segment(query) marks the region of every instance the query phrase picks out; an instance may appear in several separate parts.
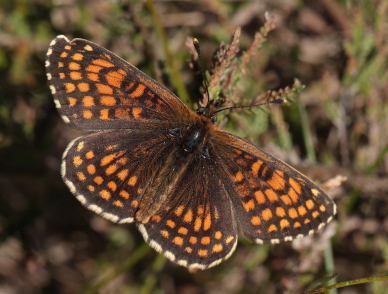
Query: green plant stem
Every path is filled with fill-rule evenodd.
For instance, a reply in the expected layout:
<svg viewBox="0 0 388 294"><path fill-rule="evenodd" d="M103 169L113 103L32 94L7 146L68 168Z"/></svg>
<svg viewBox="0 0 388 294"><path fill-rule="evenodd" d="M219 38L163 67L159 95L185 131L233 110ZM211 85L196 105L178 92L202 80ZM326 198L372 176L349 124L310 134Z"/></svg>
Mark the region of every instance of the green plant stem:
<svg viewBox="0 0 388 294"><path fill-rule="evenodd" d="M388 152L388 144L380 153L377 157L375 161L366 169L366 175L369 176L373 174L376 170L379 165L384 161L385 157Z"/></svg>
<svg viewBox="0 0 388 294"><path fill-rule="evenodd" d="M322 293L331 289L345 288L343 287L354 285L367 283L381 281L386 281L388 280L388 276L386 275L384 276L379 276L364 278L347 281L338 283L333 285L318 289L301 293L302 294L311 294Z"/></svg>
<svg viewBox="0 0 388 294"><path fill-rule="evenodd" d="M186 88L180 75L176 60L171 52L170 48L169 48L167 36L155 7L153 0L147 0L146 2L154 23L156 31L162 44L164 53L168 67L167 73L170 79L171 84L173 85L176 90L179 97L185 104L192 108L192 103L187 92Z"/></svg>
<svg viewBox="0 0 388 294"><path fill-rule="evenodd" d="M92 286L89 287L83 291L80 292L80 294L90 294L97 293L99 290L110 282L124 272L128 271L129 269L141 259L149 252L150 248L148 244L145 243L137 249L130 257L119 266L106 275L104 278Z"/></svg>
<svg viewBox="0 0 388 294"><path fill-rule="evenodd" d="M329 274L331 274L335 272L334 258L332 248L331 243L328 244L330 245L326 247L324 253L324 257L326 272ZM337 294L337 290L336 289L333 289L329 290L328 294ZM336 283L336 279L335 277L332 281L335 283Z"/></svg>
<svg viewBox="0 0 388 294"><path fill-rule="evenodd" d="M313 143L312 137L310 132L308 119L307 116L305 109L304 109L301 101L300 98L297 98L296 101L302 124L302 130L304 141L305 146L308 158L311 163L316 163L316 156Z"/></svg>
<svg viewBox="0 0 388 294"><path fill-rule="evenodd" d="M156 283L158 277L166 261L166 259L162 254L158 254L152 267L152 271L147 277L141 290L138 294L147 294L151 293Z"/></svg>

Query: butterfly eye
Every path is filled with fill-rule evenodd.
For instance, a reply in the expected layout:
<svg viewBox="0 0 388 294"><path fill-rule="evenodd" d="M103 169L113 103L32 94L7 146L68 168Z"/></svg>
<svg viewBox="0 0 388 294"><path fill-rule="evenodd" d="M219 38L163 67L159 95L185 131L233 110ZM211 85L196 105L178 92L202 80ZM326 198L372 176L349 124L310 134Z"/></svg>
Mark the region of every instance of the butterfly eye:
<svg viewBox="0 0 388 294"><path fill-rule="evenodd" d="M205 114L206 109L203 107L201 107L197 109L197 114L203 115L204 114Z"/></svg>
<svg viewBox="0 0 388 294"><path fill-rule="evenodd" d="M175 138L180 136L182 132L182 129L180 128L172 128L174 129L170 129L169 128L168 133L170 136Z"/></svg>
<svg viewBox="0 0 388 294"><path fill-rule="evenodd" d="M217 116L215 115L211 117L211 120L214 124L217 120Z"/></svg>

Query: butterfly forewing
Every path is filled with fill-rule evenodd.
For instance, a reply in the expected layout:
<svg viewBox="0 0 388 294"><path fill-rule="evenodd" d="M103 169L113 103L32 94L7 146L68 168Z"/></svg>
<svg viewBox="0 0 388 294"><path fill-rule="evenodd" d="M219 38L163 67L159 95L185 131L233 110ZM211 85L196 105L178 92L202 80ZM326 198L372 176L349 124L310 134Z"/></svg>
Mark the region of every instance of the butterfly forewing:
<svg viewBox="0 0 388 294"><path fill-rule="evenodd" d="M278 243L282 241L289 241L312 233L330 221L335 213L335 206L332 200L315 184L309 179L288 165L242 139L231 134L219 131L217 134L218 160L224 169L224 176L228 193L232 201L240 227L247 239L257 243Z"/></svg>
<svg viewBox="0 0 388 294"><path fill-rule="evenodd" d="M79 129L86 130L100 130L172 126L186 120L190 113L188 108L170 91L144 74L136 68L113 53L87 40L77 39L70 41L64 36L59 36L51 42L47 55L46 65L48 78L56 106L64 121Z"/></svg>

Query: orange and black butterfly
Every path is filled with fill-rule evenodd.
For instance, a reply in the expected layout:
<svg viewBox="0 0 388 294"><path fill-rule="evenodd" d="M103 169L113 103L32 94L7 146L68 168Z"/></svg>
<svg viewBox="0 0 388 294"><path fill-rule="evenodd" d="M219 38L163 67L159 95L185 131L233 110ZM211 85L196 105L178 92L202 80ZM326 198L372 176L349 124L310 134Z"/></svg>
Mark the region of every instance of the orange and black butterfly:
<svg viewBox="0 0 388 294"><path fill-rule="evenodd" d="M61 170L63 179L70 190L85 207L118 224L135 222L144 238L153 248L175 263L190 268L206 269L216 265L229 257L236 248L239 228L247 239L258 244L288 241L311 234L331 220L336 211L335 204L322 190L309 179L291 167L241 138L217 128L214 123L218 105L213 101L193 112L173 93L113 53L87 40L75 39L71 41L61 34L52 41L48 50L46 63L47 75L56 106L64 121L73 127L89 133L72 141L64 152Z"/></svg>

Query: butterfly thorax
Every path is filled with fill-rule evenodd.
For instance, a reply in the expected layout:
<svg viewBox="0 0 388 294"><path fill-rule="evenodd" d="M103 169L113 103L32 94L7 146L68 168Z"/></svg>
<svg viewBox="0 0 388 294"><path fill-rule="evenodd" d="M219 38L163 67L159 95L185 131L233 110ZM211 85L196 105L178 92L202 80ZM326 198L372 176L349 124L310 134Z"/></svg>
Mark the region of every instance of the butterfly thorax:
<svg viewBox="0 0 388 294"><path fill-rule="evenodd" d="M218 104L211 101L204 107L199 107L195 114L191 115L191 123L184 128L172 130L172 136L174 136L178 139L177 158L187 159L190 154L195 154L202 157L207 158L209 155L208 149L209 137L215 129L216 116L213 114L216 112Z"/></svg>
<svg viewBox="0 0 388 294"><path fill-rule="evenodd" d="M215 129L213 122L207 117L199 114L195 114L195 118L191 124L180 130L180 134L176 137L178 146L177 151L177 158L188 159L190 154L196 154L196 156L201 156L206 157L209 142L208 138Z"/></svg>

